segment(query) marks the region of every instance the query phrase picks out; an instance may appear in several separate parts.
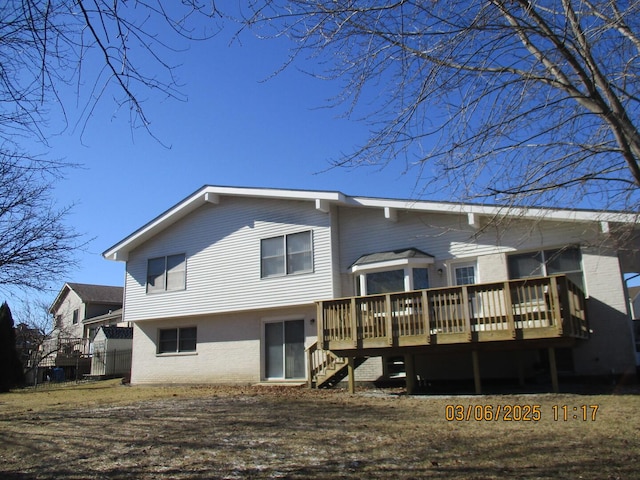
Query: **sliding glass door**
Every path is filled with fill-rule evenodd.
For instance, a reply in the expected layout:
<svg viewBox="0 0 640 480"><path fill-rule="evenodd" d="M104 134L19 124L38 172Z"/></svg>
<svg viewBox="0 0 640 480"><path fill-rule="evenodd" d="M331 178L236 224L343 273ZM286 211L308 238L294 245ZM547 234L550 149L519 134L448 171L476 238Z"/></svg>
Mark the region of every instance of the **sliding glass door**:
<svg viewBox="0 0 640 480"><path fill-rule="evenodd" d="M301 379L305 377L304 334L304 320L293 320L295 321L271 322L265 324L265 374L268 379Z"/></svg>

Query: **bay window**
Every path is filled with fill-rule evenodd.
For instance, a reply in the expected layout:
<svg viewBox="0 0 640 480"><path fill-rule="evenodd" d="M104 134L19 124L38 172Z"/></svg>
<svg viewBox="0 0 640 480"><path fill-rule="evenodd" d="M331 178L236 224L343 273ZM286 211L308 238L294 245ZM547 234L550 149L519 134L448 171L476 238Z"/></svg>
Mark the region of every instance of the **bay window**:
<svg viewBox="0 0 640 480"><path fill-rule="evenodd" d="M365 255L359 258L350 268L350 272L356 275L356 290L358 295L369 295L416 290L429 288L428 268L434 261L432 256L413 248L409 249Z"/></svg>

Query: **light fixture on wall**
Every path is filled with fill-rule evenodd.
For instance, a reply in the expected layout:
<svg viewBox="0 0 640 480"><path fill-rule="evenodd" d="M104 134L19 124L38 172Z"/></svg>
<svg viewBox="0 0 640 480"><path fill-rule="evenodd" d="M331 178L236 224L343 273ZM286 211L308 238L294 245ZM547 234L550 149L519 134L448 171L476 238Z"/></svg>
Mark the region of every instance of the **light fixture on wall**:
<svg viewBox="0 0 640 480"><path fill-rule="evenodd" d="M439 276L442 276L443 274L443 270L444 269L441 268L437 269L437 272Z"/></svg>
<svg viewBox="0 0 640 480"><path fill-rule="evenodd" d="M314 324L315 322L315 318L311 318L310 320L310 324Z"/></svg>

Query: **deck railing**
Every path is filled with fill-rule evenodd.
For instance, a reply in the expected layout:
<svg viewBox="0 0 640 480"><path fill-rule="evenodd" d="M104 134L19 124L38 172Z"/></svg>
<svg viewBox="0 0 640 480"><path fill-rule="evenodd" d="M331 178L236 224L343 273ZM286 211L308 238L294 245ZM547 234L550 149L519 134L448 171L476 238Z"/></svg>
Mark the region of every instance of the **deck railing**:
<svg viewBox="0 0 640 480"><path fill-rule="evenodd" d="M318 302L318 344L325 350L371 349L435 344L537 338L568 337L587 338L588 332L584 293L564 275L404 292L345 298Z"/></svg>

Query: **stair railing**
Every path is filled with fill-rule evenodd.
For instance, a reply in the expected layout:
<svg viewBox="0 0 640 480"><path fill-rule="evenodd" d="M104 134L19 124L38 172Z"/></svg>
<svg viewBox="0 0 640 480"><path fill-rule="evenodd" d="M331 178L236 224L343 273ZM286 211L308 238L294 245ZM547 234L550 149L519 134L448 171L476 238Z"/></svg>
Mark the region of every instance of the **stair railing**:
<svg viewBox="0 0 640 480"><path fill-rule="evenodd" d="M324 375L327 370L333 367L338 363L344 362L344 359L335 355L331 352L318 347L318 342L316 342L306 349L307 359L307 366L308 370L307 381L309 388L313 388L314 384L317 384L318 377Z"/></svg>

